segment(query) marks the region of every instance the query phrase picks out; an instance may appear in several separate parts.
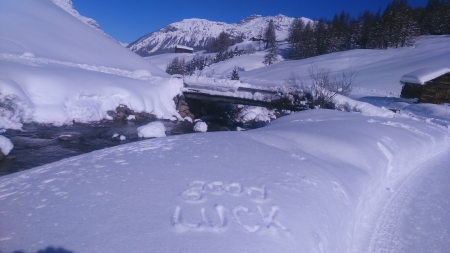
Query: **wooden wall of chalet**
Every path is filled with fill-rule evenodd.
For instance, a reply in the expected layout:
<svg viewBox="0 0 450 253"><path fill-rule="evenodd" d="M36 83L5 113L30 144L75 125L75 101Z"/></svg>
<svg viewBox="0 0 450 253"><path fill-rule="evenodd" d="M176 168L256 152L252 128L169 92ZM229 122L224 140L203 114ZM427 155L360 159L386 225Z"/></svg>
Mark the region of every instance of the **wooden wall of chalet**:
<svg viewBox="0 0 450 253"><path fill-rule="evenodd" d="M414 98L419 99L421 96L422 89L422 85L420 84L408 83L404 83L401 92L401 98L413 99Z"/></svg>
<svg viewBox="0 0 450 253"><path fill-rule="evenodd" d="M450 73L446 74L434 79L427 82L423 85L421 95L419 101L421 103L433 103L435 104L450 103Z"/></svg>
<svg viewBox="0 0 450 253"><path fill-rule="evenodd" d="M182 48L177 48L176 46L175 51L175 53L193 53L193 50L186 49Z"/></svg>

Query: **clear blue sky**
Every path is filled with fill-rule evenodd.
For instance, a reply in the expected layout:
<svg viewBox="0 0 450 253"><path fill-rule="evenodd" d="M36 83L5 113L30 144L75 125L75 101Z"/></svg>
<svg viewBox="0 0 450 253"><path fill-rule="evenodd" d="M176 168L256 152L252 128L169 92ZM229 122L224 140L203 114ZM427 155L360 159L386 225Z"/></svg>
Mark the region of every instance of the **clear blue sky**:
<svg viewBox="0 0 450 253"><path fill-rule="evenodd" d="M379 8L383 10L391 0L266 0L151 0L72 0L80 14L94 19L99 23L104 31L119 41L129 43L149 33L157 30L171 23L188 18L202 18L214 21L220 21L230 23L235 23L253 14L259 14L264 16L282 14L292 17L305 17L313 19L325 18L331 19L335 13L340 13L343 9L354 17L366 9L376 12ZM408 0L409 4L414 7L426 6L427 0Z"/></svg>

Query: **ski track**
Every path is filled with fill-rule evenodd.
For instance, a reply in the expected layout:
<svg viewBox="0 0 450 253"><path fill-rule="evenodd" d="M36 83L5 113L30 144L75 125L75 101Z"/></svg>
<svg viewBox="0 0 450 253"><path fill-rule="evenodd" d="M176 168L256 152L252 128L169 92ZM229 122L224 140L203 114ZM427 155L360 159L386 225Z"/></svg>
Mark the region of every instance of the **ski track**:
<svg viewBox="0 0 450 253"><path fill-rule="evenodd" d="M426 189L428 193L428 185L430 179L425 176L437 172L435 171L449 166L450 162L450 149L438 155L419 166L411 174L403 183L395 193L388 201L384 207L371 238L367 252L374 253L420 252L425 252L416 248L411 251L411 244L418 243L411 240L410 236L406 235L411 228L405 227L408 218L412 219L412 223L420 221L424 223L427 217L419 217L409 218L411 215L411 208L415 203L416 194L422 189ZM446 230L445 235L439 234L445 240L440 242L450 246L450 231ZM429 200L431 204L442 209L439 199L437 200ZM420 239L434 241L434 238L423 238L430 237L430 233L426 235L422 234ZM439 184L439 178L435 176L431 180L435 183ZM421 229L419 225L413 224L413 229L419 230ZM420 207L427 215L425 205ZM449 190L444 188L445 186L441 187L437 186L440 190ZM432 214L432 219L440 219L441 217L434 217ZM450 207L450 205L447 200L447 207ZM444 252L442 251L432 251L435 252Z"/></svg>
<svg viewBox="0 0 450 253"><path fill-rule="evenodd" d="M120 76L130 78L141 80L149 80L149 77L150 76L143 76L133 75L134 72L121 69L111 67L91 65L87 64L82 64L57 60L45 58L35 57L31 57L19 55L4 53L0 53L0 59L2 59L20 63L24 62L38 64L53 64L82 69L91 71L98 72ZM151 78L155 77L150 77Z"/></svg>

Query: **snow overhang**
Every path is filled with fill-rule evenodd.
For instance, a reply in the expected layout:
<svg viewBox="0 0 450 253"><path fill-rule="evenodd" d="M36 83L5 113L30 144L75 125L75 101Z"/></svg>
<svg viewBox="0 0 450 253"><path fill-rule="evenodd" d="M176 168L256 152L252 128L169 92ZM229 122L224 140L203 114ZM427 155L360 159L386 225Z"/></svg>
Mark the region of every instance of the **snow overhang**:
<svg viewBox="0 0 450 253"><path fill-rule="evenodd" d="M423 68L409 73L401 77L400 82L403 83L409 83L420 84L422 85L429 81L438 77L445 74L450 73L450 68L432 69L434 68Z"/></svg>

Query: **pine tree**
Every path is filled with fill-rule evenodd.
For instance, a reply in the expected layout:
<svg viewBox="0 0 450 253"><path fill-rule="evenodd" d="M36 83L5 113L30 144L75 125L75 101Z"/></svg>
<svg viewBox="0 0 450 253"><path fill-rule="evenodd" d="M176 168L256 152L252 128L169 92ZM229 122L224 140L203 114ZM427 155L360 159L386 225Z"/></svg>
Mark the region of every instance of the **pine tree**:
<svg viewBox="0 0 450 253"><path fill-rule="evenodd" d="M297 60L302 58L301 50L302 36L302 35L305 25L302 19L298 18L297 18L292 21L292 22L289 29L289 32L287 40L289 44L288 53L288 58L293 60Z"/></svg>
<svg viewBox="0 0 450 253"><path fill-rule="evenodd" d="M317 55L321 55L325 54L329 52L329 32L328 28L323 19L320 19L316 24L315 26L314 33L316 45L317 53Z"/></svg>
<svg viewBox="0 0 450 253"><path fill-rule="evenodd" d="M166 73L173 75L176 74L185 75L186 73L186 64L184 59L182 57L181 61L178 57L176 57L167 65L166 69Z"/></svg>
<svg viewBox="0 0 450 253"><path fill-rule="evenodd" d="M264 59L263 63L267 65L270 65L274 63L278 60L278 49L276 41L275 26L273 20L270 20L267 27L266 28L264 35L266 42L266 49L267 53L264 57Z"/></svg>
<svg viewBox="0 0 450 253"><path fill-rule="evenodd" d="M302 35L301 50L302 58L307 58L317 56L317 47L316 40L314 34L314 26L310 21L305 27L305 28Z"/></svg>
<svg viewBox="0 0 450 253"><path fill-rule="evenodd" d="M236 67L235 67L232 72L231 74L231 78L229 79L234 80L239 80L239 75Z"/></svg>
<svg viewBox="0 0 450 253"><path fill-rule="evenodd" d="M222 32L212 41L210 51L213 52L222 53L227 51L228 49L232 44L232 40L229 33L224 32Z"/></svg>

